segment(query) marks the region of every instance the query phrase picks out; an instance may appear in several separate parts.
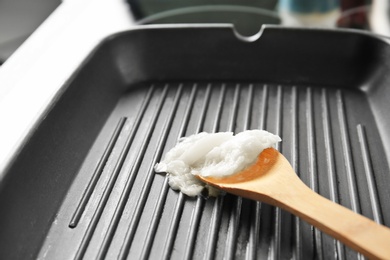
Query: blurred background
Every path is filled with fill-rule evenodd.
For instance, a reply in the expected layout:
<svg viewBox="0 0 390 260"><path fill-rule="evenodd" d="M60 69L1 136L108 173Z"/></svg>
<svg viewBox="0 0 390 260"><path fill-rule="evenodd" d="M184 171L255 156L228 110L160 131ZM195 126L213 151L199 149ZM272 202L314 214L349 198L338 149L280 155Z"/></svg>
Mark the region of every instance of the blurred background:
<svg viewBox="0 0 390 260"><path fill-rule="evenodd" d="M0 64L4 62L29 36L61 3L61 0L0 0Z"/></svg>
<svg viewBox="0 0 390 260"><path fill-rule="evenodd" d="M390 36L390 18L389 0L278 0L141 0L127 0L128 12L138 24L190 23L230 23L234 24L236 31L246 37L257 33L262 24L280 24L286 26L324 27L331 28L349 28L368 31L386 36ZM63 1L57 0L0 0L0 65L8 59L12 54L34 31L42 22L46 20Z"/></svg>

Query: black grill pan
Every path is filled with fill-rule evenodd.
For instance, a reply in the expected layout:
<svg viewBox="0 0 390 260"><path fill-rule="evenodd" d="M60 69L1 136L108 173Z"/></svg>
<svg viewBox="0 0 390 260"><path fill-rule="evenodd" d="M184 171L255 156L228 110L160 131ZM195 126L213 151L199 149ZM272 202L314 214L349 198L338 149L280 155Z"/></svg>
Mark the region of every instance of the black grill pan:
<svg viewBox="0 0 390 260"><path fill-rule="evenodd" d="M390 225L390 176L389 172L390 142L388 131L390 124L390 77L390 47L387 39L361 32L265 27L256 39L237 36L230 26L175 26L150 26L112 35L96 48L68 82L64 91L41 118L38 128L31 130L30 138L8 167L0 187L0 259L287 259L357 259L360 255L283 210L230 195L216 198L190 198L170 189L165 176L154 174L153 166L181 137L200 132L232 131L239 132L248 129L265 129L281 136L283 141L278 148L288 159L303 181L316 192L386 226Z"/></svg>

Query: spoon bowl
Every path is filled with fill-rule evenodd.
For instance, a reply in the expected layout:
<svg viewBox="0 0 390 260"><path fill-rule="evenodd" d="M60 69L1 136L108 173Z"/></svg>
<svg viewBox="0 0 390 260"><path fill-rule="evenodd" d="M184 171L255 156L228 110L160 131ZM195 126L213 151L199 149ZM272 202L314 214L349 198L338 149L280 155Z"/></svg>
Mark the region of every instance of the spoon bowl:
<svg viewBox="0 0 390 260"><path fill-rule="evenodd" d="M273 148L267 148L259 156L256 163L236 174L221 178L196 176L201 180L212 186L233 194L246 198L267 203L271 205L279 207L290 212L326 233L341 241L341 242L366 256L372 259L390 259L390 229L373 221L323 197L306 186L299 178L285 157Z"/></svg>

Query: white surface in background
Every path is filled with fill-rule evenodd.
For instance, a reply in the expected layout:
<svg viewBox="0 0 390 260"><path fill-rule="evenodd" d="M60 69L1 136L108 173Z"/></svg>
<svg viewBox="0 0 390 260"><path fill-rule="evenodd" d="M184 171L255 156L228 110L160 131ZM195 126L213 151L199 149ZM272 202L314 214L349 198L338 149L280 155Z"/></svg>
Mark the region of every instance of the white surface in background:
<svg viewBox="0 0 390 260"><path fill-rule="evenodd" d="M340 16L340 10L338 9L325 13L321 13L299 14L293 13L286 10L280 10L279 14L282 21L282 25L287 26L297 26L314 27L331 28L335 28L337 21Z"/></svg>
<svg viewBox="0 0 390 260"><path fill-rule="evenodd" d="M0 60L5 60L46 18L61 2L60 0L1 0L0 3Z"/></svg>
<svg viewBox="0 0 390 260"><path fill-rule="evenodd" d="M49 17L22 45L3 65L0 72L0 182L7 165L17 152L30 132L35 126L42 113L46 110L48 105L55 99L64 84L87 55L103 38L115 32L130 28L133 23L127 4L120 0L86 0L82 1L64 1Z"/></svg>
<svg viewBox="0 0 390 260"><path fill-rule="evenodd" d="M370 24L372 31L378 34L381 34L385 36L390 36L390 5L389 0L374 0L372 4L371 10L371 14L369 18L370 20Z"/></svg>

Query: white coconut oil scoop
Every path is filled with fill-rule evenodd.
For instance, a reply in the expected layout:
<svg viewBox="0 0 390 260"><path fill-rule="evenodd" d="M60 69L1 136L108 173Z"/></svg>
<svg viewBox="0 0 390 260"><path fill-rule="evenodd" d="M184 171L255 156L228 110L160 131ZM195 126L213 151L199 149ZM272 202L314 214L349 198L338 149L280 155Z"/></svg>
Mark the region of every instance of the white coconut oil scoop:
<svg viewBox="0 0 390 260"><path fill-rule="evenodd" d="M255 163L259 154L265 149L271 147L278 142L281 141L280 137L263 130L248 130L235 135L231 132L209 133L204 132L181 139L176 146L166 153L162 161L155 166L155 172L168 172L169 184L172 188L180 191L189 196L198 196L205 188L210 196L217 196L219 191L212 188L199 180L196 176L200 175L204 177L224 177L238 172Z"/></svg>

